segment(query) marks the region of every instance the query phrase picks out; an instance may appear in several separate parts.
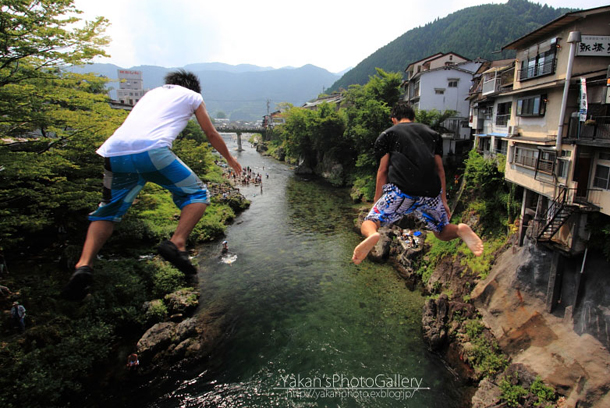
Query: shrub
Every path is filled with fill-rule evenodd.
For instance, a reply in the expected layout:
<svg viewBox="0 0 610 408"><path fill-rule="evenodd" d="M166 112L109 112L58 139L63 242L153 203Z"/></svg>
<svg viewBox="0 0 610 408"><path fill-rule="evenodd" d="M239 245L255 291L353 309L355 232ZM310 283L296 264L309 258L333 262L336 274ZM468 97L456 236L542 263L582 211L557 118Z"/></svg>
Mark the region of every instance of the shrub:
<svg viewBox="0 0 610 408"><path fill-rule="evenodd" d="M153 324L159 322L161 322L165 320L168 314L168 310L164 302L160 299L156 299L148 303L148 307L146 308L145 321L149 324Z"/></svg>
<svg viewBox="0 0 610 408"><path fill-rule="evenodd" d="M528 392L526 389L519 385L513 385L507 378L503 378L500 383L501 395L501 400L505 402L508 407L518 407L522 406L522 404Z"/></svg>
<svg viewBox="0 0 610 408"><path fill-rule="evenodd" d="M487 339L484 334L485 327L480 320L469 320L464 325L466 333L470 339L470 341L474 347L468 354L469 361L476 372L480 374L484 377L492 376L504 370L508 364L508 360L500 351L498 345L494 342Z"/></svg>
<svg viewBox="0 0 610 408"><path fill-rule="evenodd" d="M185 280L184 274L176 269L172 266L166 263L162 263L161 261L154 261L156 270L152 278L152 293L155 298L160 298L184 286Z"/></svg>

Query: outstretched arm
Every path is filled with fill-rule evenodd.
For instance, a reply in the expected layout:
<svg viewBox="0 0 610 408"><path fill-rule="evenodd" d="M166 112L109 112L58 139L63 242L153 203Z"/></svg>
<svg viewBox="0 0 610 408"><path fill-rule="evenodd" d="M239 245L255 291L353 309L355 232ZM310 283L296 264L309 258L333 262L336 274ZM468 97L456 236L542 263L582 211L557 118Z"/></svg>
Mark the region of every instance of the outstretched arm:
<svg viewBox="0 0 610 408"><path fill-rule="evenodd" d="M237 174L241 174L242 170L241 166L237 161L230 153L224 141L213 125L205 107L203 101L200 106L196 109L195 114L198 122L205 134L212 147L216 149L227 161L230 166L234 169Z"/></svg>
<svg viewBox="0 0 610 408"><path fill-rule="evenodd" d="M444 168L441 155L435 155L435 166L437 175L440 179L442 191L442 200L447 213L448 218L450 219L451 215L446 196L446 180Z"/></svg>

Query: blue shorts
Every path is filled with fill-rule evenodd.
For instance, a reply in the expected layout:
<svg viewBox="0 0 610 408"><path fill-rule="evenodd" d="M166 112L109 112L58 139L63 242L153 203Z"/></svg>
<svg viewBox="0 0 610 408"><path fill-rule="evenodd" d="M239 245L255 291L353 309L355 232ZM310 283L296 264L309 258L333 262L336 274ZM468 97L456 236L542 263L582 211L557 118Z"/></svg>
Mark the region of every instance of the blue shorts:
<svg viewBox="0 0 610 408"><path fill-rule="evenodd" d="M168 148L160 148L141 153L105 158L105 164L103 198L99 206L89 217L89 221L108 221L119 222L132 204L138 194L148 181L153 182L166 189L172 193L174 203L181 209L188 204L197 203L209 204L208 192L206 187L190 168L186 165Z"/></svg>
<svg viewBox="0 0 610 408"><path fill-rule="evenodd" d="M379 222L382 225L392 224L398 221L408 214L413 213L422 221L426 224L429 229L435 232L440 232L449 222L446 210L443 204L441 194L436 197L424 197L410 196L401 192L399 188L392 184L387 184L383 186L383 195L375 204L365 219Z"/></svg>

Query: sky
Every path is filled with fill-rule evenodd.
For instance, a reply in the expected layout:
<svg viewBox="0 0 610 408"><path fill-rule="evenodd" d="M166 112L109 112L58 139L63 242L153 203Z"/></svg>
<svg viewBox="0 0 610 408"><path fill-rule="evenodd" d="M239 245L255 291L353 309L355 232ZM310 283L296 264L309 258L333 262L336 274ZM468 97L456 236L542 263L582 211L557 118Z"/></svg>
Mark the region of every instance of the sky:
<svg viewBox="0 0 610 408"><path fill-rule="evenodd" d="M105 34L112 39L105 51L111 56L93 62L111 63L126 68L142 65L154 65L166 67L182 67L192 63L219 62L233 65L248 64L274 68L295 67L311 64L336 73L355 66L374 52L413 28L421 26L465 8L482 4L504 3L508 0L430 0L424 1L390 0L361 2L352 0L310 0L306 2L278 0L75 0L76 8L84 12L79 17L88 21L98 16L106 17L111 24ZM608 5L608 0L550 0L534 2L555 7L576 7L586 9Z"/></svg>

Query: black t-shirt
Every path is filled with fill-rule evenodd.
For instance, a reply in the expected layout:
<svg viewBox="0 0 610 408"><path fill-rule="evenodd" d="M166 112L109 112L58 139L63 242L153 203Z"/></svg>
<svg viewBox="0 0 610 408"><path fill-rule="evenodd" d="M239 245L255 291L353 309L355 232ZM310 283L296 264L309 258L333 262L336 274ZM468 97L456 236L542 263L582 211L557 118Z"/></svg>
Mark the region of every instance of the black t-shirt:
<svg viewBox="0 0 610 408"><path fill-rule="evenodd" d="M436 172L435 161L435 155L442 155L442 140L439 134L424 124L410 122L397 124L380 134L375 143L375 155L378 162L385 154L390 153L390 160L388 176L388 182L394 184L405 194L417 196L437 197L441 190L441 182Z"/></svg>

